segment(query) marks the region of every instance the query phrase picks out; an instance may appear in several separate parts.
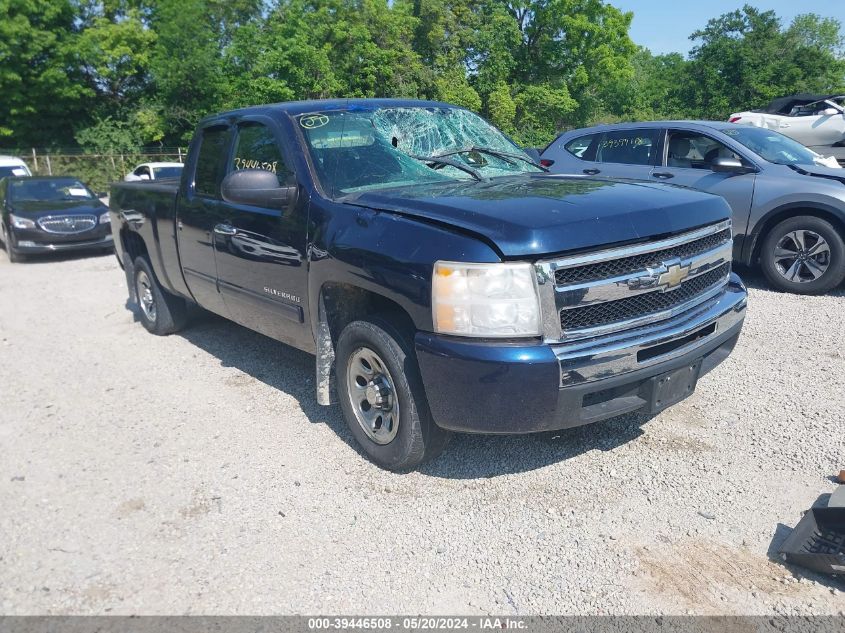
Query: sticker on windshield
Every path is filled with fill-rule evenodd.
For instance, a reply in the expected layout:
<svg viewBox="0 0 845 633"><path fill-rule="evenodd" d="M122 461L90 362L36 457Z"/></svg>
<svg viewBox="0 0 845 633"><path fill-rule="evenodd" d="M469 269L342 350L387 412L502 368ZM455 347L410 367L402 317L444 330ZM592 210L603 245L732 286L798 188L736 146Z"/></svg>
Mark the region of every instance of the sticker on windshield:
<svg viewBox="0 0 845 633"><path fill-rule="evenodd" d="M75 187L69 187L67 191L69 196L76 197L88 197L87 191L83 188Z"/></svg>
<svg viewBox="0 0 845 633"><path fill-rule="evenodd" d="M302 127L306 129L315 129L326 125L329 121L328 116L320 114L314 115L307 115L300 117L299 122Z"/></svg>
<svg viewBox="0 0 845 633"><path fill-rule="evenodd" d="M722 130L725 135L730 136L736 136L739 134L739 130L731 129L724 129L726 130Z"/></svg>
<svg viewBox="0 0 845 633"><path fill-rule="evenodd" d="M27 174L26 170L22 168L13 168L11 173L15 176L26 176Z"/></svg>

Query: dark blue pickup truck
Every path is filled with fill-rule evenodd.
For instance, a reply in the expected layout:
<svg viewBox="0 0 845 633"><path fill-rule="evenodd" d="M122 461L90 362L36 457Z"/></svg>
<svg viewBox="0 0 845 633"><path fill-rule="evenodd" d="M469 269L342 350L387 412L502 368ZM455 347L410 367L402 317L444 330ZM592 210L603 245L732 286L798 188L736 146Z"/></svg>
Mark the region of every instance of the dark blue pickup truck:
<svg viewBox="0 0 845 633"><path fill-rule="evenodd" d="M120 183L111 186L110 210L116 251L144 327L156 334L170 334L185 325L187 307L192 303L316 356L317 400L327 406L337 397L352 433L373 462L392 470L408 470L441 452L451 432L530 433L578 426L634 411L656 412L690 395L698 378L724 360L736 344L746 311L746 289L731 269L731 212L722 198L659 184L635 184L549 174L503 134L472 112L442 103L399 100L338 100L288 103L250 108L209 117L199 124L180 182Z"/></svg>

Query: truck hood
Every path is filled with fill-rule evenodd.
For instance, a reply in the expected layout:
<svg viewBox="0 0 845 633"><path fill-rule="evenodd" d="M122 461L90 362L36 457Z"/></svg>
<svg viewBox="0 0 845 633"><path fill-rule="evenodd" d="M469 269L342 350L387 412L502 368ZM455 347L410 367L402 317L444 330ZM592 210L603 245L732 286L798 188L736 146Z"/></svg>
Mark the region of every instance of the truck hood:
<svg viewBox="0 0 845 633"><path fill-rule="evenodd" d="M646 241L730 218L730 209L721 197L667 185L625 182L539 174L535 176L502 177L487 181L465 181L429 184L403 188L360 193L345 202L445 224L481 236L494 245L506 259L604 248L611 245Z"/></svg>

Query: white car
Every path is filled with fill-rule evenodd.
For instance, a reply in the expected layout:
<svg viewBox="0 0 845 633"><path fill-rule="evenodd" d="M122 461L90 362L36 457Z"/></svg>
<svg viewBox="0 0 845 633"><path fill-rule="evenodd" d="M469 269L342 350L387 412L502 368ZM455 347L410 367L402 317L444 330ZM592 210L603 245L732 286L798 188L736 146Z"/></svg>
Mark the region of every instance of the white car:
<svg viewBox="0 0 845 633"><path fill-rule="evenodd" d="M183 166L183 163L175 162L152 162L139 165L130 173L125 176L124 180L129 182L180 178Z"/></svg>
<svg viewBox="0 0 845 633"><path fill-rule="evenodd" d="M832 156L831 166L836 166L835 160L845 164L845 95L831 95L799 94L773 100L764 110L734 113L729 117L729 122L768 128L790 137L823 156Z"/></svg>
<svg viewBox="0 0 845 633"><path fill-rule="evenodd" d="M8 176L22 176L29 177L32 175L28 167L24 161L19 158L11 156L0 156L0 178Z"/></svg>

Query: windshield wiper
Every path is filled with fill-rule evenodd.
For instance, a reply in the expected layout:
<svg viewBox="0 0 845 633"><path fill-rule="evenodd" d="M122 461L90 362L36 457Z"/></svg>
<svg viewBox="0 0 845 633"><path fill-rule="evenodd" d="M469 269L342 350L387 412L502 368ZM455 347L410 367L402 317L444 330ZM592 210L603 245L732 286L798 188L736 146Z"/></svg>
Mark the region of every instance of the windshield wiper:
<svg viewBox="0 0 845 633"><path fill-rule="evenodd" d="M480 181L484 179L478 171L467 165L462 162L450 160L444 157L447 155L426 156L409 155L410 157L423 162L442 165L446 166L450 166L465 172L473 176L476 180Z"/></svg>
<svg viewBox="0 0 845 633"><path fill-rule="evenodd" d="M464 153L475 152L482 153L497 157L514 166L514 160L519 160L525 162L546 172L550 171L528 157L513 153L477 146L454 150L437 155L437 157L445 157Z"/></svg>

